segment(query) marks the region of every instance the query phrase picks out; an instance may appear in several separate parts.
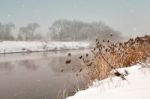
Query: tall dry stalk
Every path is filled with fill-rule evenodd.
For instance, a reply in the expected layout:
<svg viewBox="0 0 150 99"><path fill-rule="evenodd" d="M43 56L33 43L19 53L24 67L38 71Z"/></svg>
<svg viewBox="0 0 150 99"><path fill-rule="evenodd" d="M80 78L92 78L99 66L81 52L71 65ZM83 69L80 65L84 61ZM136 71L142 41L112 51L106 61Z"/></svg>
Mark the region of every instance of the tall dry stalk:
<svg viewBox="0 0 150 99"><path fill-rule="evenodd" d="M88 58L88 61L86 61L87 59L87 57L83 57L83 61L87 67L87 69L86 67L89 77L89 81L92 81L96 79L100 79L100 80L105 78L109 76L110 71L113 69L118 73L119 73L116 69L121 67L125 67L130 66L139 62L144 61L149 57L150 57L150 36L145 35L144 37L137 37L134 39L130 39L126 42L121 43L121 42L114 43L109 40L103 40L100 42L97 38L96 41L96 45L91 51L93 55L90 55L93 57ZM120 74L117 74L122 76L120 77L124 77Z"/></svg>

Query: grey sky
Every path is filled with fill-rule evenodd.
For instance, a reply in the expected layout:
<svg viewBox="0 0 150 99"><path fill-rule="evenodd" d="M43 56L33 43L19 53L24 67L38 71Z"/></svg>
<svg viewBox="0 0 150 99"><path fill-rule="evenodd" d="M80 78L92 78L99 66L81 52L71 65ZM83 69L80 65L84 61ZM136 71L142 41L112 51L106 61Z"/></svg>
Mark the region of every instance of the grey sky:
<svg viewBox="0 0 150 99"><path fill-rule="evenodd" d="M46 32L48 27L52 24L52 22L58 19L79 20L87 22L97 21L101 21L112 27L117 30L121 31L125 35L131 36L139 34L150 34L149 30L150 22L150 0L0 0L0 22L11 22L15 23L18 27L25 25L31 22L38 22L41 26L42 32Z"/></svg>

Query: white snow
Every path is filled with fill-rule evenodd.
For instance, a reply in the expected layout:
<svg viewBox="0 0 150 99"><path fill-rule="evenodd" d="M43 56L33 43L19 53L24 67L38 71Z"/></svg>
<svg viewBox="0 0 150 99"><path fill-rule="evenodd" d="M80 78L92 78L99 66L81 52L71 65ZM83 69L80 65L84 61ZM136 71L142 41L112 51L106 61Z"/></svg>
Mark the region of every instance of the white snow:
<svg viewBox="0 0 150 99"><path fill-rule="evenodd" d="M135 65L133 66L128 68L124 68L118 69L120 72L124 73L124 70L127 70L129 73L128 77L127 75L126 78L128 80L123 80L119 77L108 77L107 79L100 81L94 81L92 87L91 85L88 89L81 91L77 92L74 96L69 97L66 99L150 99L150 68L144 68L139 65Z"/></svg>
<svg viewBox="0 0 150 99"><path fill-rule="evenodd" d="M39 51L43 51L58 50L64 50L68 49L71 50L82 49L86 49L90 47L90 43L88 42L48 42L34 41L28 42L30 41L26 42L28 41L3 41L1 42L0 43L0 53L7 53L22 52L28 52Z"/></svg>

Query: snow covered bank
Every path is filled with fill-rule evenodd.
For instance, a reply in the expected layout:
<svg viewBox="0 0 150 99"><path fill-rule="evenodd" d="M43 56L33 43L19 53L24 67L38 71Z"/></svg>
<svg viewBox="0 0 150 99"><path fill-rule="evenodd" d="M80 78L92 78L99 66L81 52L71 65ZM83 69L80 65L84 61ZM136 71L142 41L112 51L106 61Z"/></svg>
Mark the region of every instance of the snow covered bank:
<svg viewBox="0 0 150 99"><path fill-rule="evenodd" d="M73 96L66 98L69 99L150 99L150 68L143 68L139 65L134 65L134 66L127 68L123 68L118 70L123 73L125 69L126 70L127 70L129 74L126 78L128 80L123 80L119 77L110 77L104 80L100 81L95 81L92 86L91 85L88 89L81 91L80 91Z"/></svg>
<svg viewBox="0 0 150 99"><path fill-rule="evenodd" d="M40 42L36 41L29 42L21 41L2 41L4 42L0 42L0 53L7 53L22 52L28 52L39 51L43 51L58 50L67 50L65 49L72 50L81 49L85 49L90 47L90 43L88 42L42 42L38 41Z"/></svg>

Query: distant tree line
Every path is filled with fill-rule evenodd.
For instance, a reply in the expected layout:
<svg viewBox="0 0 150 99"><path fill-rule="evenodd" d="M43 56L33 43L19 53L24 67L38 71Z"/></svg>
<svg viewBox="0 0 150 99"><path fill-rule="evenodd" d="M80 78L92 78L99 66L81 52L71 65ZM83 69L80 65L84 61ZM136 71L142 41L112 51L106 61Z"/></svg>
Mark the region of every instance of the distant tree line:
<svg viewBox="0 0 150 99"><path fill-rule="evenodd" d="M26 25L28 26L20 27L18 36L17 37L18 40L26 40L24 41L31 40L37 40L42 38L41 35L36 33L35 35L35 33L36 29L40 27L41 26L37 23L29 23L31 24Z"/></svg>
<svg viewBox="0 0 150 99"><path fill-rule="evenodd" d="M66 41L75 41L92 40L98 38L106 39L109 35L113 35L113 39L120 39L121 37L121 33L115 30L101 22L94 22L88 23L80 21L72 20L74 21L64 20L57 20L48 28L47 33L48 34L44 37L42 33L37 33L36 29L40 28L40 26L39 24L35 22L36 23L30 23L25 26L19 28L19 29L14 37L14 34L15 24L11 23L4 24L0 23L0 40L21 40L25 41L38 40L46 39L49 40Z"/></svg>
<svg viewBox="0 0 150 99"><path fill-rule="evenodd" d="M0 40L13 40L14 38L12 34L12 31L15 27L16 26L12 23L10 23L4 24L0 23Z"/></svg>
<svg viewBox="0 0 150 99"><path fill-rule="evenodd" d="M116 31L110 27L101 22L97 22L87 23L80 21L74 21L62 20L58 20L54 22L50 28L49 26L49 34L51 38L51 39L56 40L72 40L76 41L81 40L92 40L96 38L104 38L104 39L108 37L109 37L109 35L113 34L114 39L119 39L121 34L120 32Z"/></svg>

